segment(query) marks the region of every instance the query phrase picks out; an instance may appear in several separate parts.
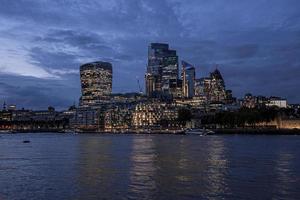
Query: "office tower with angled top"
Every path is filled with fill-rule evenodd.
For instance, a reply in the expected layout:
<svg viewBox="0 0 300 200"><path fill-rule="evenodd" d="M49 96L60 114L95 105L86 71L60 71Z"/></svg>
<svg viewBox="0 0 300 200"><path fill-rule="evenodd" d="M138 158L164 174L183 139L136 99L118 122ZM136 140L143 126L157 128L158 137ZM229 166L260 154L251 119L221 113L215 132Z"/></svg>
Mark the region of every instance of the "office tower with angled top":
<svg viewBox="0 0 300 200"><path fill-rule="evenodd" d="M150 97L163 94L171 94L171 88L177 86L178 78L178 58L177 54L175 50L170 50L168 44L158 43L151 43L148 48L148 60L147 71L145 76L146 90L146 94Z"/></svg>

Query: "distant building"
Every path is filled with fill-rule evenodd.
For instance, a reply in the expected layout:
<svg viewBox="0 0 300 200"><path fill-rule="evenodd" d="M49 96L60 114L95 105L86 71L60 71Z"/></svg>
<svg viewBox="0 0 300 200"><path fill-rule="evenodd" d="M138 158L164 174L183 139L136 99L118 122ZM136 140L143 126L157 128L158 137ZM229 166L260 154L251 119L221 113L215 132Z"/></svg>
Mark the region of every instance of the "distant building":
<svg viewBox="0 0 300 200"><path fill-rule="evenodd" d="M119 106L112 108L105 111L104 118L105 116L104 124L105 122L105 128L104 128L106 132L116 132L129 131L131 127L132 115L132 110L128 107L117 107Z"/></svg>
<svg viewBox="0 0 300 200"><path fill-rule="evenodd" d="M80 132L96 132L103 131L104 129L104 111L100 109L96 109L91 107L79 107L81 108L77 108L73 118L70 120L70 124L73 129Z"/></svg>
<svg viewBox="0 0 300 200"><path fill-rule="evenodd" d="M150 73L146 73L145 77L146 91L146 95L150 97L154 94L154 92L158 90L156 87L157 83L156 84L157 80L157 76L154 75Z"/></svg>
<svg viewBox="0 0 300 200"><path fill-rule="evenodd" d="M210 74L210 80L211 78L210 85L208 96L210 101L215 101L224 102L225 99L226 101L226 93L224 80L219 70L217 68L215 71Z"/></svg>
<svg viewBox="0 0 300 200"><path fill-rule="evenodd" d="M300 110L300 104L289 104L289 107L296 110Z"/></svg>
<svg viewBox="0 0 300 200"><path fill-rule="evenodd" d="M0 110L0 122L5 122L12 121L12 112L6 110L2 110L1 112Z"/></svg>
<svg viewBox="0 0 300 200"><path fill-rule="evenodd" d="M187 99L181 98L183 99L175 99L176 104L180 106L191 107L195 109L199 109L203 110L205 109L207 104L207 100L206 96L195 96L195 97Z"/></svg>
<svg viewBox="0 0 300 200"><path fill-rule="evenodd" d="M210 77L206 77L199 79L203 82L201 84L203 88L202 91L205 96L206 96L208 101L210 101L210 97L211 83L212 82Z"/></svg>
<svg viewBox="0 0 300 200"><path fill-rule="evenodd" d="M259 107L264 106L268 103L268 98L264 96L259 95L259 96L256 97L257 101L257 103Z"/></svg>
<svg viewBox="0 0 300 200"><path fill-rule="evenodd" d="M268 97L270 98L263 96L253 96L252 94L248 93L247 93L241 101L241 105L242 107L253 108L269 107L273 107L274 106L280 108L287 108L288 106L287 100L283 98L279 97Z"/></svg>
<svg viewBox="0 0 300 200"><path fill-rule="evenodd" d="M121 104L125 104L129 105L133 104L137 104L139 102L148 100L147 99L147 97L139 93L115 93L110 96L110 103L116 105Z"/></svg>
<svg viewBox="0 0 300 200"><path fill-rule="evenodd" d="M203 80L201 79L195 79L194 88L194 94L196 97L201 96L205 95L204 94L204 92L203 89L204 91Z"/></svg>
<svg viewBox="0 0 300 200"><path fill-rule="evenodd" d="M157 129L166 128L170 129L178 127L177 119L178 117L178 109L174 104L170 104L159 102L153 102L149 103L141 103L137 105L133 111L132 116L132 126L137 130L141 129L142 130L146 130L150 129L154 130Z"/></svg>
<svg viewBox="0 0 300 200"><path fill-rule="evenodd" d="M233 98L232 90L226 90L226 95L225 104L236 104L237 102L237 100L234 96Z"/></svg>
<svg viewBox="0 0 300 200"><path fill-rule="evenodd" d="M275 106L281 108L287 108L287 100L280 97L270 97L267 104L265 105L270 107Z"/></svg>
<svg viewBox="0 0 300 200"><path fill-rule="evenodd" d="M182 85L183 97L187 98L191 98L195 96L195 75L196 77L195 71L195 67L194 67L190 64L184 61L182 61L182 78L183 82Z"/></svg>
<svg viewBox="0 0 300 200"><path fill-rule="evenodd" d="M231 102L232 100L232 94L230 90L226 91L225 84L224 80L219 70L217 68L214 72L210 73L210 76L197 80L197 85L196 90L197 95L196 96L200 95L201 96L202 94L207 97L208 102L220 102L224 103Z"/></svg>
<svg viewBox="0 0 300 200"><path fill-rule="evenodd" d="M16 105L9 105L8 107L8 111L15 111L17 109Z"/></svg>
<svg viewBox="0 0 300 200"><path fill-rule="evenodd" d="M92 63L88 63L80 66L80 74L81 82L82 96L80 101L80 105L83 106L95 106L100 104L109 102L109 97L112 92L112 66L110 63L106 62L94 62Z"/></svg>
<svg viewBox="0 0 300 200"><path fill-rule="evenodd" d="M156 43L151 43L148 49L148 63L146 75L145 74L146 92L147 96L154 96L161 93L166 94L171 94L171 88L177 85L178 75L178 57L175 50L170 50L168 44Z"/></svg>
<svg viewBox="0 0 300 200"><path fill-rule="evenodd" d="M181 98L183 97L182 89L183 81L179 79L178 78L176 86L175 84L170 87L170 93L173 99L174 98L176 99Z"/></svg>
<svg viewBox="0 0 300 200"><path fill-rule="evenodd" d="M258 102L257 101L257 97L253 96L251 93L247 93L247 95L246 93L242 102L242 107L250 108L254 108L257 107Z"/></svg>

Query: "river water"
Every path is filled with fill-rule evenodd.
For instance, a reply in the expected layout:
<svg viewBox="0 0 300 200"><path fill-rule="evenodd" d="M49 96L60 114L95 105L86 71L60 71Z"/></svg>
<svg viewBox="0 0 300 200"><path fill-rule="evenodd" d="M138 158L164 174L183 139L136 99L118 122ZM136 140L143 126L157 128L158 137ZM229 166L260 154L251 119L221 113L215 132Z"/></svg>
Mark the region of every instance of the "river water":
<svg viewBox="0 0 300 200"><path fill-rule="evenodd" d="M16 134L6 135L2 134L0 138L0 200L30 200L91 199L173 199L256 199L300 199L300 136L227 135L209 136L151 135L78 135L50 134ZM24 140L30 140L30 143L23 143Z"/></svg>

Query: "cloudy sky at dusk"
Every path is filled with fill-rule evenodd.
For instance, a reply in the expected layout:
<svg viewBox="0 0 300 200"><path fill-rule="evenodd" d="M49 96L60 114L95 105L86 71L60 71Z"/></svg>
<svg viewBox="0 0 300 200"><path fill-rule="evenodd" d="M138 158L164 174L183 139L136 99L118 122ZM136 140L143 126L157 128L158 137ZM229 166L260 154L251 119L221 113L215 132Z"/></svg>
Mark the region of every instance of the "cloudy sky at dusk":
<svg viewBox="0 0 300 200"><path fill-rule="evenodd" d="M178 0L63 0L1 0L0 15L0 104L5 100L9 104L16 104L20 107L34 108L39 109L52 105L58 108L64 108L78 100L80 94L79 67L82 63L99 60L112 62L114 71L113 92L127 92L138 91L137 77L143 85L147 59L147 45L152 42L164 42L169 43L171 48L177 50L180 58L189 62L196 66L198 77L207 76L209 72L213 70L215 64L220 64L219 68L223 75L228 89L232 89L235 96L242 97L247 91L255 94L281 96L288 98L289 102L295 103L300 101L300 0L190 0L186 1Z"/></svg>

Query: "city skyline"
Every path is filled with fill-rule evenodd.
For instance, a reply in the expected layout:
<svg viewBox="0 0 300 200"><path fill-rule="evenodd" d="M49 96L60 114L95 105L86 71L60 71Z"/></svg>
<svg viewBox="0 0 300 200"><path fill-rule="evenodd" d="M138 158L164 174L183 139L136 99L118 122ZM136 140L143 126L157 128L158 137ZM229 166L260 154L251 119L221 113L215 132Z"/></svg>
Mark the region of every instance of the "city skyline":
<svg viewBox="0 0 300 200"><path fill-rule="evenodd" d="M300 19L298 14L299 2L295 1L273 1L271 7L270 2L262 1L253 2L249 1L239 2L229 1L229 3L213 1L200 3L192 0L188 6L182 2L171 0L169 1L128 1L119 3L115 1L110 2L88 1L44 1L40 2L34 1L4 1L0 8L0 40L3 45L0 48L0 54L2 58L0 62L0 82L1 102L5 101L10 104L16 104L20 107L39 108L44 108L50 105L60 108L65 108L79 99L80 89L79 66L84 63L100 60L111 62L114 68L113 92L138 92L137 76L144 86L144 75L147 62L147 46L152 42L162 42L170 44L170 49L176 50L180 61L185 60L191 63L196 67L197 77L206 77L216 64L220 65L220 69L228 87L233 90L234 96L240 97L249 92L259 95L285 97L292 103L300 102L299 89L300 62L298 56L300 52L300 47L298 43L300 30ZM102 16L103 20L95 18L96 14Z"/></svg>

